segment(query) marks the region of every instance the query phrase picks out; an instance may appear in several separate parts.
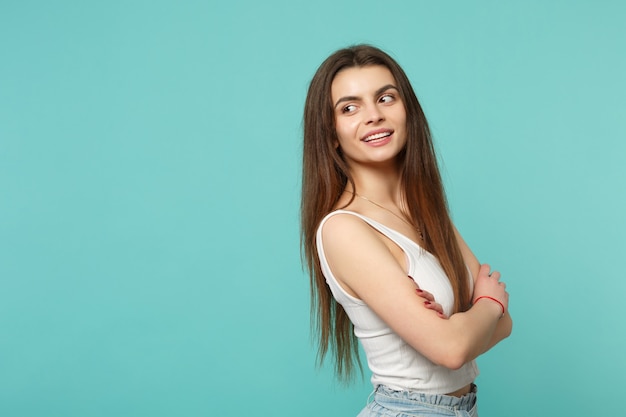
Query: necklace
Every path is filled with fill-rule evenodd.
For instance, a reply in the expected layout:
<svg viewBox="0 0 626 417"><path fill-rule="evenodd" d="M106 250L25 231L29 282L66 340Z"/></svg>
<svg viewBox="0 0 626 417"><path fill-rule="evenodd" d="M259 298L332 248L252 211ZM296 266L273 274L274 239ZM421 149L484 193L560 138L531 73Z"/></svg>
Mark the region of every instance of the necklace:
<svg viewBox="0 0 626 417"><path fill-rule="evenodd" d="M421 230L418 226L412 224L402 217L385 207L380 204L377 203L364 196L358 194L354 192L350 191L353 195L362 199L386 211L402 221L406 224L413 228L414 227L416 228L420 239L423 241L424 239L423 234Z"/></svg>

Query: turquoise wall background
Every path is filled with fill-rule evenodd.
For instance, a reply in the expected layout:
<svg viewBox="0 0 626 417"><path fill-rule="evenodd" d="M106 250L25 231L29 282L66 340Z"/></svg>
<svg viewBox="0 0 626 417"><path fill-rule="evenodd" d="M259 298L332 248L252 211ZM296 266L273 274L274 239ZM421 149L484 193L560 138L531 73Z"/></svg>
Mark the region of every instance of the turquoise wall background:
<svg viewBox="0 0 626 417"><path fill-rule="evenodd" d="M515 333L479 360L480 416L618 415L626 365L625 303L626 167L626 4L618 1L443 1L137 1L28 1L0 3L0 415L9 417L190 416L353 416L363 407L370 391L368 376L347 389L335 383L329 367L317 369L309 328L308 282L300 263L298 227L301 121L306 87L318 65L334 50L352 43L370 42L390 52L405 67L429 118L440 154L455 222L481 260L501 270L510 290Z"/></svg>

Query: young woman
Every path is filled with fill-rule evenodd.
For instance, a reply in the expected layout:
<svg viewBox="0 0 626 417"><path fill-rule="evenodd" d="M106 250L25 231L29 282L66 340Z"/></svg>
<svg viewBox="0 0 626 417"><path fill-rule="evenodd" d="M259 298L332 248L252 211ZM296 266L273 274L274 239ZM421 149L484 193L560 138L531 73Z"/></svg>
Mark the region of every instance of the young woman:
<svg viewBox="0 0 626 417"><path fill-rule="evenodd" d="M334 356L338 375L348 380L359 362L357 340L361 341L371 372L376 395L359 416L391 415L389 410L402 415L462 415L476 416L476 390L473 382L479 372L473 360L510 334L512 325L508 310L508 294L498 272L491 272L489 265L480 265L451 222L428 126L423 112L407 77L398 64L383 51L365 44L337 51L324 61L312 79L305 104L304 121L302 219L302 243L311 278L314 318L319 340L320 361L330 350Z"/></svg>

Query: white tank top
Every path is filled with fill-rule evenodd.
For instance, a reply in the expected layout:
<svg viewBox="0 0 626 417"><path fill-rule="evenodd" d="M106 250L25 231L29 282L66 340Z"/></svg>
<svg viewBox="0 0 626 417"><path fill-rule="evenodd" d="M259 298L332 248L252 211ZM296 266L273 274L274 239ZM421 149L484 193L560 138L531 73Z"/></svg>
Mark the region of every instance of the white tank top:
<svg viewBox="0 0 626 417"><path fill-rule="evenodd" d="M374 386L385 385L396 390L409 390L432 394L443 394L455 391L474 381L479 372L474 360L469 362L456 371L435 364L414 349L396 334L361 300L350 295L341 287L331 271L324 253L321 230L330 216L343 213L357 216L390 239L402 249L407 259L409 274L422 289L431 293L447 315L452 313L454 294L448 278L435 257L404 235L360 214L344 210L337 210L327 215L321 222L316 235L318 252L322 271L335 299L344 308L354 327L355 334L360 341L366 354L368 365L372 373L371 381Z"/></svg>

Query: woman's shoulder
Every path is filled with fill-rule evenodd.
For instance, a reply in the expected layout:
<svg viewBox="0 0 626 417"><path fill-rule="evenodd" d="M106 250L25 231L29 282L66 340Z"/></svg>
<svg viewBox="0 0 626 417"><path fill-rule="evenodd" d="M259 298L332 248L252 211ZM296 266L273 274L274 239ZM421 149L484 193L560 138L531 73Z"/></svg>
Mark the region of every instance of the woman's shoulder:
<svg viewBox="0 0 626 417"><path fill-rule="evenodd" d="M322 232L323 231L324 235L338 233L336 234L355 232L359 231L363 232L372 230L372 228L374 221L366 216L355 211L343 209L337 209L327 214L320 223L318 231Z"/></svg>
<svg viewBox="0 0 626 417"><path fill-rule="evenodd" d="M337 210L328 214L321 222L318 231L318 241L323 244L325 250L339 254L344 256L348 253L366 253L376 248L384 248L382 239L376 225L372 224L372 220L361 214L353 211L345 210Z"/></svg>
<svg viewBox="0 0 626 417"><path fill-rule="evenodd" d="M319 230L323 229L325 234L328 231L344 232L348 229L357 228L362 228L366 227L368 222L366 217L354 211L342 209L337 209L327 214L320 223Z"/></svg>
<svg viewBox="0 0 626 417"><path fill-rule="evenodd" d="M355 211L341 208L343 209L336 209L327 214L323 219L322 222L323 223L329 219L334 218L355 218L355 217L363 219L365 216Z"/></svg>

